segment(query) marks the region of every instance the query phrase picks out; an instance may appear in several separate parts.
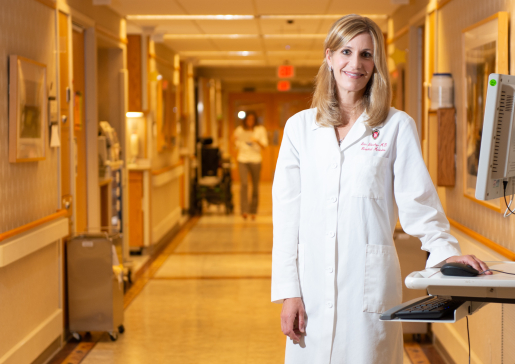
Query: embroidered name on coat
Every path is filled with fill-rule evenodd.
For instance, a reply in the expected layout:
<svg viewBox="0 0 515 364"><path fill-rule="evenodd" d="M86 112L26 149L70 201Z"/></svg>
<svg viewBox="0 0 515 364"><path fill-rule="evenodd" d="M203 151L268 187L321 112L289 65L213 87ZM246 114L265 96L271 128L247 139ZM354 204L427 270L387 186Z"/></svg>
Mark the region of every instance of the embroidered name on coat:
<svg viewBox="0 0 515 364"><path fill-rule="evenodd" d="M361 150L366 151L370 151L385 152L387 147L387 144L389 143L372 143L374 142L368 143L362 142L361 146Z"/></svg>

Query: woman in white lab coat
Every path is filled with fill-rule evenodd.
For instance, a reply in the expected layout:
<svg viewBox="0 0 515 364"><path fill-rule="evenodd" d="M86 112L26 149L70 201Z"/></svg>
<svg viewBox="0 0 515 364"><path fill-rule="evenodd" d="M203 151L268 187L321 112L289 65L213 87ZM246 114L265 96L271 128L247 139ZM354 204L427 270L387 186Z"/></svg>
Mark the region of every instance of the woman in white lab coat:
<svg viewBox="0 0 515 364"><path fill-rule="evenodd" d="M485 264L473 256L462 256L457 240L449 234L449 225L423 160L414 120L405 113L390 107L391 94L382 32L374 22L358 15L349 15L338 20L329 31L324 44L325 60L317 76L312 108L294 115L286 124L273 184L273 205L274 239L272 273L272 302L283 303L280 326L287 337L286 363L325 364L402 364L402 324L379 321L379 314L401 302L401 280L399 263L393 240L393 233L398 217L406 233L420 238L423 250L431 252L426 267L436 267L451 261L469 264L480 271L487 269Z"/></svg>

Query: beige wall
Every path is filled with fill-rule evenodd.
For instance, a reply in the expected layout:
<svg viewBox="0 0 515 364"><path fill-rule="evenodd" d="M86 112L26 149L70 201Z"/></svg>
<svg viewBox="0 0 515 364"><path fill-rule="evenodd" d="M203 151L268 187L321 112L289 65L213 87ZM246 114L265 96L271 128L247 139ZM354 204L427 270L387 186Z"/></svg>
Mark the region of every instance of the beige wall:
<svg viewBox="0 0 515 364"><path fill-rule="evenodd" d="M53 243L22 259L0 269L0 359L5 355L9 350L36 330L36 328L61 307L60 303L59 272L60 260L58 244ZM35 353L33 360L40 354Z"/></svg>
<svg viewBox="0 0 515 364"><path fill-rule="evenodd" d="M162 178L151 174L151 180L150 184L151 192L151 217L150 226L152 234L151 244L157 244L162 237L165 231L170 231L179 221L181 213L177 214L179 208L179 196L180 192L179 185L179 177L168 180L168 182L159 186L154 185L155 178ZM173 70L170 65L173 65L175 53L169 48L163 44L151 41L150 46L150 50L157 58L150 58L149 68L150 72L150 94L149 92L150 107L149 122L155 123L155 115L157 106L156 102L157 82L153 79L154 75L161 74L164 80L168 80L170 87L177 88L173 84ZM158 170L169 166L176 165L179 161L179 147L180 143L177 135L176 144L170 149L166 149L158 152L156 140L152 126L150 135L151 140L151 166L153 170Z"/></svg>
<svg viewBox="0 0 515 364"><path fill-rule="evenodd" d="M463 79L462 30L500 11L506 11L510 14L510 23L514 25L515 3L501 0L453 0L437 11L436 54L435 72L451 72L454 80L455 104L457 112L457 128L456 185L452 188L439 188L445 201L447 215L458 222L509 249L515 252L515 244L513 237L515 222L513 218L504 218L500 214L464 197L463 175L464 171L464 153L463 149L466 123L463 107ZM515 333L515 305L490 304L470 317L470 332L473 363L500 363L502 355L505 363L515 363L515 347L511 344ZM449 355L451 360L457 363L466 362L468 353L466 321L462 320L455 324L433 324L433 329L437 342ZM459 241L464 254L474 254L485 260L507 260L471 238L457 231L453 231ZM416 0L408 7L402 7L393 16L395 32L402 28L430 2L426 0ZM409 46L406 35L396 40L395 46L401 50ZM514 29L511 25L510 44L510 53L515 50ZM512 68L515 60L510 56Z"/></svg>
<svg viewBox="0 0 515 364"><path fill-rule="evenodd" d="M58 154L56 149L50 149L47 144L45 161L11 164L8 160L8 61L9 55L19 55L43 63L47 65L47 80L48 90L53 84L51 94L55 95L57 82L56 76L55 39L55 14L53 10L33 0L2 0L2 6L4 10L0 12L0 150L0 232L4 232L54 213L58 207ZM44 125L45 131L49 129Z"/></svg>
<svg viewBox="0 0 515 364"><path fill-rule="evenodd" d="M504 219L500 214L463 197L464 187L464 155L463 151L466 121L464 111L462 66L464 61L462 54L462 29L474 24L499 11L508 11L511 15L511 24L514 24L515 3L501 0L453 0L438 13L438 55L437 72L452 72L455 86L455 104L457 111L457 159L456 188L446 188L447 212L450 217L501 245L515 252L515 242L512 237L515 226L515 219L511 218ZM513 53L515 41L514 34L514 27L511 26L511 36L510 53ZM512 68L514 60L511 56Z"/></svg>

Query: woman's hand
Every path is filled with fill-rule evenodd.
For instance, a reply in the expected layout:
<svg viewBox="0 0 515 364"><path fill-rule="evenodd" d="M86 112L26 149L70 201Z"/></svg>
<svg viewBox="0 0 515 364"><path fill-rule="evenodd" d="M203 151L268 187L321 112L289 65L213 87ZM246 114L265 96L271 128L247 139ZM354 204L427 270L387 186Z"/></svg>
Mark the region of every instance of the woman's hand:
<svg viewBox="0 0 515 364"><path fill-rule="evenodd" d="M300 337L305 331L305 312L304 305L301 298L297 297L293 298L289 298L284 300L282 308L281 317L281 328L283 333L296 343L300 342Z"/></svg>
<svg viewBox="0 0 515 364"><path fill-rule="evenodd" d="M453 256L447 259L445 263L460 263L469 265L480 272L481 273L489 269L487 265L482 261L473 255L464 255L460 256ZM489 271L484 273L486 275L490 275L493 273Z"/></svg>

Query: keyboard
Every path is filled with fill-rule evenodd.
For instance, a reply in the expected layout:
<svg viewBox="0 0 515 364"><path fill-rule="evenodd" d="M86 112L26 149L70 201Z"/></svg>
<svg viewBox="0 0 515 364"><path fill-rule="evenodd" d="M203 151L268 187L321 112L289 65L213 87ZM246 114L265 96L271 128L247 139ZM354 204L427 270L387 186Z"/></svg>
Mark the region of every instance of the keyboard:
<svg viewBox="0 0 515 364"><path fill-rule="evenodd" d="M438 319L452 313L466 301L456 300L434 296L414 303L410 306L404 307L399 311L395 312L394 315L402 319Z"/></svg>

